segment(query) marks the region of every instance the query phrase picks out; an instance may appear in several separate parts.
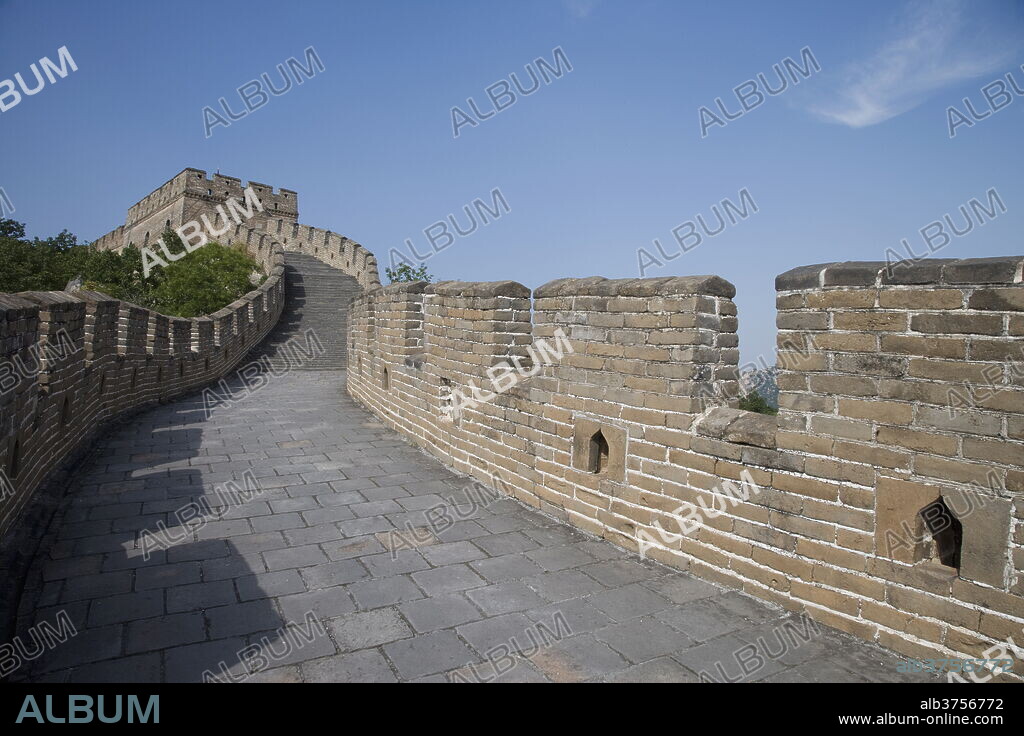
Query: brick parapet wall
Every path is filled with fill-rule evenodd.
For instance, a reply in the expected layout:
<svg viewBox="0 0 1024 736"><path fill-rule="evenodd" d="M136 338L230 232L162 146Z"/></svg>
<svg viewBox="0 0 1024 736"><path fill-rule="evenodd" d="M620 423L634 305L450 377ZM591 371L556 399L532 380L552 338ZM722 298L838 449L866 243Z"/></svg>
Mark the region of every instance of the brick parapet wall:
<svg viewBox="0 0 1024 736"><path fill-rule="evenodd" d="M351 314L349 392L378 416L454 468L610 541L663 562L764 598L913 657L980 657L996 643L1024 638L1022 448L1024 291L1019 258L901 264L890 272L880 263L827 264L790 271L778 278L780 411L775 418L735 410L737 349L734 289L721 279L559 280L534 291L532 305L521 285L458 283L393 287L368 292L354 301ZM470 382L493 389L486 370L512 357L509 351L552 339L560 329L574 349L506 391L451 416L445 402ZM941 500L963 527L958 569L943 562L929 545L919 512ZM703 523L683 534L694 508ZM608 459L592 464L603 441ZM491 373L499 383L509 372L499 368Z"/></svg>
<svg viewBox="0 0 1024 736"><path fill-rule="evenodd" d="M355 241L334 232L296 223L283 223L280 228L275 224L268 225L267 230L281 241L287 251L300 252L317 258L328 265L354 277L365 290L380 287L380 281L376 257L367 249Z"/></svg>
<svg viewBox="0 0 1024 736"><path fill-rule="evenodd" d="M41 484L70 458L81 452L104 422L143 406L186 394L227 374L275 325L284 305L284 259L282 247L265 234L250 230L238 236L268 275L262 285L217 314L218 319L200 318L193 320L173 318L94 292L30 292L0 297L0 365L4 366L0 392L0 467L6 478L0 509L0 533L5 539Z"/></svg>

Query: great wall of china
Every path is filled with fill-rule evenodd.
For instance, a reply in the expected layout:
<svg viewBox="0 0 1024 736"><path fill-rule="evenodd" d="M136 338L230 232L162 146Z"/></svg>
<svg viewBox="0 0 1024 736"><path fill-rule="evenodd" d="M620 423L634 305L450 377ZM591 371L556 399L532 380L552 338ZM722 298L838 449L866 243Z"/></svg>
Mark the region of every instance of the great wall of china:
<svg viewBox="0 0 1024 736"><path fill-rule="evenodd" d="M344 237L297 223L297 193L266 188L269 206L252 228L236 227L228 240L243 243L269 276L265 284L217 314L191 320L171 318L91 292L1 295L3 361L33 362L31 356L65 330L75 347L58 359L45 358L0 397L0 464L13 486L0 507L0 532L12 540L39 494L91 443L105 423L149 405L193 392L231 371L264 338L283 312L285 252L304 253L355 278L363 290L348 309L348 392L382 421L450 467L590 534L727 587L736 588L911 657L981 657L995 645L1024 639L1024 257L921 261L890 268L884 263L834 263L798 268L777 277L780 410L776 418L735 409L739 360L734 286L716 276L610 280L594 278L556 280L534 290L515 282L413 282L381 287L373 254ZM169 224L176 226L241 193L239 180L187 169L130 210L126 225L99 239L101 248L141 245ZM572 347L544 365L533 365L536 343L563 337ZM501 382L508 388L452 412L453 398ZM680 532L681 508L703 510L700 526ZM1024 677L1018 658L1008 679Z"/></svg>

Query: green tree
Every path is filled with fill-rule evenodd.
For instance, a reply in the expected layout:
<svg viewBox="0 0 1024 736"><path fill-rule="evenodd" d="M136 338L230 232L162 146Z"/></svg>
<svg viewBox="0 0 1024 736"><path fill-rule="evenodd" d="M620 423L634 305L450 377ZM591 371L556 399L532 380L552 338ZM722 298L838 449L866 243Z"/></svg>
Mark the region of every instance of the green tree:
<svg viewBox="0 0 1024 736"><path fill-rule="evenodd" d="M25 228L23 224L12 219L4 218L0 220L0 239L7 238L21 239L25 237Z"/></svg>
<svg viewBox="0 0 1024 736"><path fill-rule="evenodd" d="M396 268L386 267L385 272L391 283L402 282L424 281L431 282L434 277L428 273L425 264L421 264L416 270L409 263L401 263Z"/></svg>
<svg viewBox="0 0 1024 736"><path fill-rule="evenodd" d="M257 265L240 246L232 248L212 243L163 268L156 268L147 279L143 275L141 250L133 245L116 252L79 244L76 237L65 230L53 238L26 240L24 224L0 218L0 292L7 293L35 290L63 290L68 282L78 276L82 276L83 288L95 291L173 316L193 317L218 311L249 291L264 278ZM184 253L185 249L176 233L167 229L161 236L171 253Z"/></svg>
<svg viewBox="0 0 1024 736"><path fill-rule="evenodd" d="M772 407L762 395L755 391L751 391L740 398L738 408L742 410L754 412L769 415L778 415L778 410Z"/></svg>
<svg viewBox="0 0 1024 736"><path fill-rule="evenodd" d="M181 260L170 264L162 270L162 280L153 293L155 308L166 314L190 318L212 313L228 305L254 288L254 280L261 284L265 277L260 275L258 279L253 279L253 273L259 274L258 265L240 248L227 247L216 243L209 243Z"/></svg>

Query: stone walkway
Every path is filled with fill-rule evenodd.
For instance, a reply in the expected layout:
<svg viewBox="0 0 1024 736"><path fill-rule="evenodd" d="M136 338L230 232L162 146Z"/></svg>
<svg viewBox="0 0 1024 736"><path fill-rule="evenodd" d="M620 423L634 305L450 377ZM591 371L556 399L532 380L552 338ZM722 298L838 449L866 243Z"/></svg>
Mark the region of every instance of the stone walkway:
<svg viewBox="0 0 1024 736"><path fill-rule="evenodd" d="M224 680L334 682L371 681L696 681L701 671L716 680L815 682L903 681L922 677L897 673L897 656L748 597L630 555L455 475L384 427L345 394L343 371L318 370L275 377L261 391L206 413L201 395L156 408L109 434L80 473L38 564L45 581L32 620L55 625L63 610L79 633L15 672L14 679L77 682L201 681L207 671ZM200 502L207 513L185 530L175 519L178 510ZM163 523L174 537L147 537ZM243 492L232 495L223 486L230 480ZM259 484L245 493L245 473ZM299 332L308 322L292 320ZM155 538L167 549L151 549Z"/></svg>

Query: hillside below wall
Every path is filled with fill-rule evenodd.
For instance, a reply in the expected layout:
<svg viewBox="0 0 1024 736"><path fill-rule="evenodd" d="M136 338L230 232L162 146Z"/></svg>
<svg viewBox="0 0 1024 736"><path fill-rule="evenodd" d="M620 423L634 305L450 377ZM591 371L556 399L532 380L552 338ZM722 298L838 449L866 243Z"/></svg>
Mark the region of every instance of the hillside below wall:
<svg viewBox="0 0 1024 736"><path fill-rule="evenodd" d="M739 589L913 657L984 658L1003 642L1024 637L1024 258L903 263L891 271L882 263L827 264L796 269L777 278L780 409L778 418L741 412L735 408L738 354L733 286L716 277L625 280L568 279L552 282L532 292L516 282L399 284L369 291L352 302L348 391L384 421L450 466L592 533L670 565ZM513 385L467 405L459 398ZM1020 659L1005 680L1024 677Z"/></svg>

